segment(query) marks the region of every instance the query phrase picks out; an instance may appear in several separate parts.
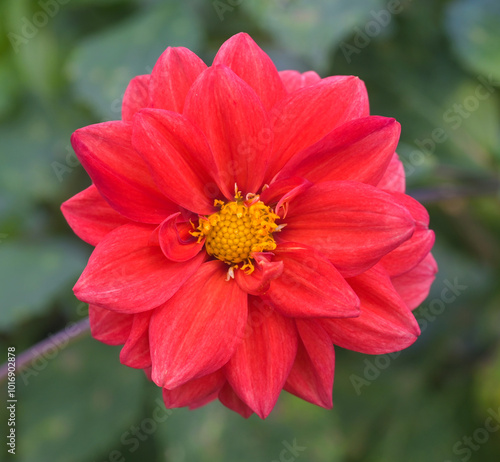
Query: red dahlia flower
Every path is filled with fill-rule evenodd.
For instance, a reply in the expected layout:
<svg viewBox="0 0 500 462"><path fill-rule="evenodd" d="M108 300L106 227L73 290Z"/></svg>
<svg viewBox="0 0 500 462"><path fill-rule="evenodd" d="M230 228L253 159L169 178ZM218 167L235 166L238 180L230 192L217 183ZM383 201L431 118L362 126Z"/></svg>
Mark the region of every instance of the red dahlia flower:
<svg viewBox="0 0 500 462"><path fill-rule="evenodd" d="M73 291L80 300L88 303L93 337L110 345L124 344L119 358L123 364L142 369L162 389L166 407L199 407L217 398L225 405L246 417L254 412L264 419L273 408L282 389L318 405L331 408L334 371L334 345L365 353L378 354L401 350L414 342L420 332L412 311L427 295L437 267L430 253L434 238L425 208L406 194L403 168L395 151L401 127L394 119L370 115L365 85L355 76L335 76L321 79L315 72L277 71L269 57L245 34L237 34L222 46L210 68L186 48L167 48L150 74L133 78L124 95L121 121L104 122L77 130L71 138L76 153L94 184L64 203L61 210L76 234L96 248Z"/></svg>

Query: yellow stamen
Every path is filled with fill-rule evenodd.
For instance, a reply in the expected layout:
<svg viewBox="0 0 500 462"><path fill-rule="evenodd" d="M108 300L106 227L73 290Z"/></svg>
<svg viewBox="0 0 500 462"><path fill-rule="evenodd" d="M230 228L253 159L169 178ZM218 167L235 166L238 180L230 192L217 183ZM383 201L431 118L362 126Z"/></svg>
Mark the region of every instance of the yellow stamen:
<svg viewBox="0 0 500 462"><path fill-rule="evenodd" d="M243 263L240 269L251 275L255 268L253 263L252 253L256 252L273 251L277 246L271 233L282 230L283 225L277 225L274 221L280 218L254 194L248 194L245 201L236 189L234 201L226 203L217 199L213 204L220 207L220 211L205 217L200 217L198 226L192 225L194 229L189 233L198 238L198 243L205 239L206 250L208 254L230 265L231 277L235 269L239 268L239 264Z"/></svg>

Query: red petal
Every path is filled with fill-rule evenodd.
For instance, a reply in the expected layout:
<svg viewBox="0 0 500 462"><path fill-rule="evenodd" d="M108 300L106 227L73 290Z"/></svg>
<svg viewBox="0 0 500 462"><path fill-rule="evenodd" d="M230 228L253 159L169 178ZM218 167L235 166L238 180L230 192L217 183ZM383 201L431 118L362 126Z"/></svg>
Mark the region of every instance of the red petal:
<svg viewBox="0 0 500 462"><path fill-rule="evenodd" d="M62 204L61 210L69 225L80 238L91 245L96 246L109 232L122 225L131 222L108 205L99 193L94 185L91 186L77 194Z"/></svg>
<svg viewBox="0 0 500 462"><path fill-rule="evenodd" d="M370 354L383 354L401 350L412 344L420 333L420 329L412 313L394 289L388 275L380 264L360 275L350 279L348 281L359 297L361 302L361 313L359 317L346 319L326 319L319 321L331 338L333 343L347 349Z"/></svg>
<svg viewBox="0 0 500 462"><path fill-rule="evenodd" d="M406 273L400 275L391 279L395 289L411 310L417 308L427 296L438 269L437 264L433 256L429 253L418 265Z"/></svg>
<svg viewBox="0 0 500 462"><path fill-rule="evenodd" d="M197 255L203 248L204 241L198 243L196 238L190 235L189 231L193 229L190 223L183 222L179 222L180 217L180 213L170 215L160 226L158 232L159 244L165 256L172 261L181 262L189 260Z"/></svg>
<svg viewBox="0 0 500 462"><path fill-rule="evenodd" d="M283 180L279 180L272 183L269 187L265 188L260 196L260 200L269 205L275 204L280 206L275 207L276 214L282 206L285 210L284 216L288 208L288 203L307 189L312 186L312 183L303 178L297 177L293 177Z"/></svg>
<svg viewBox="0 0 500 462"><path fill-rule="evenodd" d="M247 316L247 296L233 280L225 281L227 266L216 259L203 264L175 296L155 311L151 323L150 332L153 366L152 378L157 385L170 389L176 388L190 380L212 373L223 366L232 355L244 328Z"/></svg>
<svg viewBox="0 0 500 462"><path fill-rule="evenodd" d="M422 261L430 251L434 243L435 237L434 232L428 229L429 220L429 216L426 209L419 202L407 195L399 193L393 193L393 197L403 206L407 208L416 222L416 226L415 231L411 238L383 257L380 261L391 277L400 275L409 271Z"/></svg>
<svg viewBox="0 0 500 462"><path fill-rule="evenodd" d="M291 203L286 221L287 225L280 233L280 239L304 244L314 248L332 262L345 278L361 273L371 267L386 254L411 237L414 231L414 221L407 209L399 204L391 195L371 186L355 182L344 181L319 183L313 186Z"/></svg>
<svg viewBox="0 0 500 462"><path fill-rule="evenodd" d="M91 333L94 338L109 345L117 345L124 344L126 341L132 328L133 316L126 314L118 313L93 305L89 305L89 317Z"/></svg>
<svg viewBox="0 0 500 462"><path fill-rule="evenodd" d="M394 192L404 193L406 188L405 173L403 165L399 158L398 154L395 152L383 176L380 180L377 186L381 189L389 191Z"/></svg>
<svg viewBox="0 0 500 462"><path fill-rule="evenodd" d="M206 405L215 400L218 398L219 391L218 390L200 400L193 402L188 406L189 410L193 410Z"/></svg>
<svg viewBox="0 0 500 462"><path fill-rule="evenodd" d="M315 85L311 85L290 94L278 103L271 112L271 123L274 133L274 150L265 180L268 183L282 167L297 153L315 143L338 126L350 120L369 115L368 99L364 83L356 77L348 76L336 76L323 79Z"/></svg>
<svg viewBox="0 0 500 462"><path fill-rule="evenodd" d="M279 72L280 77L284 85L287 92L292 92L304 87L318 83L322 79L316 72L312 71L308 71L304 73L299 72L294 70L285 70Z"/></svg>
<svg viewBox="0 0 500 462"><path fill-rule="evenodd" d="M291 176L297 176L305 178L314 183L338 180L351 180L376 185L382 177L391 159L398 142L400 131L400 124L393 119L383 117L373 116L348 122L335 129L315 144L294 156L280 172L277 178L285 178Z"/></svg>
<svg viewBox="0 0 500 462"><path fill-rule="evenodd" d="M300 337L297 355L295 361L284 388L287 391L309 402L329 409L333 407L332 398L332 392L334 376L335 361L334 348L331 339L318 322L311 320L295 320Z"/></svg>
<svg viewBox="0 0 500 462"><path fill-rule="evenodd" d="M235 182L243 195L256 192L260 189L267 165L272 141L272 134L267 115L261 102L251 87L225 66L218 65L207 69L193 85L186 99L185 115L203 131L208 140L217 165L224 195L231 200L234 196Z"/></svg>
<svg viewBox="0 0 500 462"><path fill-rule="evenodd" d="M166 217L177 211L179 207L172 203L158 191L144 162L131 146L132 124L119 121L114 121L88 126L74 132L71 138L72 145L79 159L101 194L111 206L121 214L132 220L147 223L160 223Z"/></svg>
<svg viewBox="0 0 500 462"><path fill-rule="evenodd" d="M171 390L163 388L163 399L167 408L176 408L188 406L201 402L215 393L216 396L226 381L225 377L221 370L218 371L200 378L192 380Z"/></svg>
<svg viewBox="0 0 500 462"><path fill-rule="evenodd" d="M349 285L334 266L311 248L298 244L279 244L275 252L275 261L282 261L284 265L283 274L272 282L266 296L279 313L285 316L296 317L353 317L359 315L359 299Z"/></svg>
<svg viewBox="0 0 500 462"><path fill-rule="evenodd" d="M277 102L285 96L285 90L277 70L274 64L267 54L258 46L248 34L244 33L240 33L233 36L222 45L214 59L213 65L221 64L227 66L237 75L252 87L262 102L266 110L270 110Z"/></svg>
<svg viewBox="0 0 500 462"><path fill-rule="evenodd" d="M196 79L207 67L203 61L195 54L186 48L180 47L170 47L165 50L156 63L152 71L149 90L150 94L150 107L170 110L175 112L182 113L187 93Z"/></svg>
<svg viewBox="0 0 500 462"><path fill-rule="evenodd" d="M262 253L254 253L253 257L255 260L255 270L252 274L248 275L243 271L236 271L235 276L235 280L242 290L253 295L260 295L267 291L269 288L271 281L281 276L283 269L283 262L270 260L270 254Z"/></svg>
<svg viewBox="0 0 500 462"><path fill-rule="evenodd" d="M79 299L88 303L97 304L106 308L126 313L134 313L148 310L156 307L168 300L199 267L205 256L203 252L188 262L178 263L167 260L159 247L148 245L149 240L153 227L145 225L129 224L116 229L106 236L95 249L90 258L88 264L74 288L75 295Z"/></svg>
<svg viewBox="0 0 500 462"><path fill-rule="evenodd" d="M151 360L149 344L149 328L151 315L153 310L134 314L132 328L125 344L120 353L120 362L123 364L134 368L143 369L151 366Z"/></svg>
<svg viewBox="0 0 500 462"><path fill-rule="evenodd" d="M214 212L214 198L220 196L219 188L214 180L216 169L212 154L205 138L201 132L183 116L169 111L154 109L144 109L134 119L134 124L132 141L135 149L140 153L149 167L153 178L161 191L174 202L196 213L209 215Z"/></svg>
<svg viewBox="0 0 500 462"><path fill-rule="evenodd" d="M297 350L297 333L293 321L273 311L268 306L258 310L257 304L262 302L257 298L250 296L249 301L249 319L255 311L261 315L259 323L249 324L250 330L239 345L224 369L229 383L240 398L255 412L262 418L267 417L273 408L277 400L292 366Z"/></svg>
<svg viewBox="0 0 500 462"><path fill-rule="evenodd" d="M133 78L130 82L125 92L122 105L122 121L131 121L135 113L148 106L149 100L149 90L148 90L150 79L150 74L145 75L140 75Z"/></svg>
<svg viewBox="0 0 500 462"><path fill-rule="evenodd" d="M253 413L252 409L243 402L236 394L229 384L226 382L222 388L219 394L219 399L223 405L232 410L238 413L245 418L249 418Z"/></svg>

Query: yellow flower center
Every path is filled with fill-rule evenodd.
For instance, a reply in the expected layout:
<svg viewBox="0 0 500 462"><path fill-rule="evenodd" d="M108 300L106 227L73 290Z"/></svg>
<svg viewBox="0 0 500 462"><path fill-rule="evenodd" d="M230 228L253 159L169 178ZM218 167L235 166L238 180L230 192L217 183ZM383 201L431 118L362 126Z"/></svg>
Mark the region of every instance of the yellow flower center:
<svg viewBox="0 0 500 462"><path fill-rule="evenodd" d="M217 199L214 204L221 207L219 211L209 216L200 218L198 226L190 233L198 238L199 243L206 237L205 246L208 254L230 265L230 274L243 263L240 269L244 270L248 275L254 271L254 266L252 262L252 252L273 251L277 246L271 233L279 230L283 227L276 224L275 220L281 218L260 200L258 195L248 195L246 200L242 199L240 191L236 193L234 201L226 203Z"/></svg>

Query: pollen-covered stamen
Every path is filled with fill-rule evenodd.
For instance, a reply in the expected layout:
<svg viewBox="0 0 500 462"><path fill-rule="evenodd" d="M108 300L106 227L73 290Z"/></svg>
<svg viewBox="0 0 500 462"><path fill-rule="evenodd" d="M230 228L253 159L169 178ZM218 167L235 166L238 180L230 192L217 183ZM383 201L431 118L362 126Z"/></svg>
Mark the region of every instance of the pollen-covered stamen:
<svg viewBox="0 0 500 462"><path fill-rule="evenodd" d="M230 265L232 269L240 268L249 274L253 272L254 268L252 256L253 252L273 251L277 246L271 233L281 230L282 226L275 223L280 217L273 212L270 208L260 201L258 195L247 195L246 201L242 198L241 193L237 192L234 201L226 203L216 200L214 205L221 207L220 211L206 217L200 217L198 226L190 233L201 242L205 237L205 245L208 254Z"/></svg>

